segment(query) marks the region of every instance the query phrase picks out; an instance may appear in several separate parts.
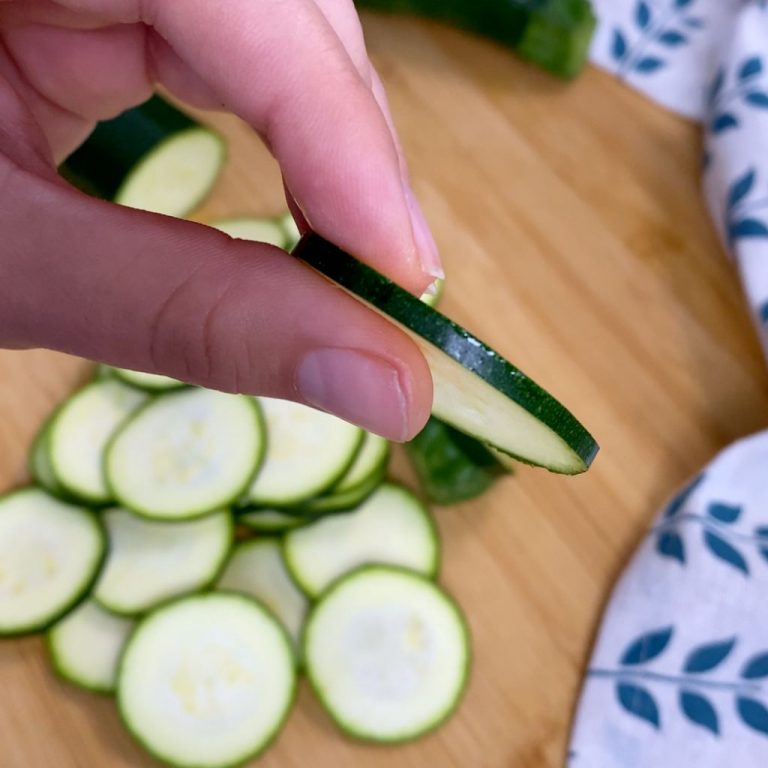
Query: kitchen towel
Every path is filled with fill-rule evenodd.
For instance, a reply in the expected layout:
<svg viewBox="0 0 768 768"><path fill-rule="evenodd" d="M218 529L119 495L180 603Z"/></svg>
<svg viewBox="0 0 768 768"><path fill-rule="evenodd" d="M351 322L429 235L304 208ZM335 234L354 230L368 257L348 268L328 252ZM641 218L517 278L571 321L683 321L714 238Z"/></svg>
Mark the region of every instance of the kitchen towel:
<svg viewBox="0 0 768 768"><path fill-rule="evenodd" d="M739 441L721 452L661 510L615 588L602 621L575 716L568 759L568 768L765 768L768 764L768 431ZM599 22L591 51L592 61L667 108L701 121L705 135L701 183L710 211L728 253L735 260L761 342L768 357L768 0L594 0Z"/></svg>

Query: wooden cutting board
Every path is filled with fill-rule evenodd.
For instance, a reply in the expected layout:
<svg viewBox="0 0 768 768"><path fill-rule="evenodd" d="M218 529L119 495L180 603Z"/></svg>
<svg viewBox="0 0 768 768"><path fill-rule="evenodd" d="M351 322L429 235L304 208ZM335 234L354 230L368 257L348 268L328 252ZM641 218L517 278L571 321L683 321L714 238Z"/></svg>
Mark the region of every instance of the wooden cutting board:
<svg viewBox="0 0 768 768"><path fill-rule="evenodd" d="M439 732L411 745L390 749L359 745L341 738L305 689L279 741L259 763L270 768L377 768L396 764L404 768L558 768L563 765L569 724L599 617L615 579L662 501L720 447L765 425L768 406L765 369L735 278L718 244L697 188L701 137L695 126L659 110L602 73L591 69L576 84L562 85L490 44L427 23L370 16L365 22L371 53L386 83L419 194L442 250L448 277L444 310L488 340L568 404L600 440L603 449L590 473L570 480L525 467L479 501L435 511L445 544L442 580L466 609L474 638L474 665L470 689L458 714ZM0 739L3 768L111 768L153 765L122 731L110 700L74 690L53 678L39 640L0 643ZM88 364L50 352L0 352L0 488L9 488L26 480L25 460L32 436L48 411L90 373ZM232 161L199 219L245 213L272 214L282 210L280 175L254 136L234 119L211 118L231 140Z"/></svg>

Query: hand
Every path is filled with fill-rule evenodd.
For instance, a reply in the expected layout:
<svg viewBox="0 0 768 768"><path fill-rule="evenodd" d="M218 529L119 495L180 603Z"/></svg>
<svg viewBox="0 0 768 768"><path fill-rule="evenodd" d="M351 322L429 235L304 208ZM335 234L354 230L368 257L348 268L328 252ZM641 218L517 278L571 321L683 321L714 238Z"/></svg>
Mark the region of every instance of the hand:
<svg viewBox="0 0 768 768"><path fill-rule="evenodd" d="M381 85L368 59L352 0L0 0L0 347L48 347L127 367L162 373L212 388L287 398L315 405L397 441L412 437L426 421L431 404L431 378L422 354L405 334L275 247L236 241L205 226L91 200L58 178L54 166L85 138L94 124L148 98L156 82L195 106L231 110L249 123L262 137L281 165L289 203L300 221L417 293L442 274L436 248L414 198Z"/></svg>

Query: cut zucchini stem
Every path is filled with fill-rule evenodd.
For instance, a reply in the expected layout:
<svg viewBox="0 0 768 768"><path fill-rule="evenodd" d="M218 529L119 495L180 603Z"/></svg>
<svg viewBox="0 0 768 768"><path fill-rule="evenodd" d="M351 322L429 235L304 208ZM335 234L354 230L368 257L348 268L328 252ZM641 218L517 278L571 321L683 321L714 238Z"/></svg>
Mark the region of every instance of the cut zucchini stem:
<svg viewBox="0 0 768 768"><path fill-rule="evenodd" d="M431 369L434 395L433 414L454 427L526 463L544 467L557 473L574 474L587 470L598 449L595 440L567 409L498 353L463 328L380 274L314 233L308 233L300 241L293 254L406 331L419 346Z"/></svg>

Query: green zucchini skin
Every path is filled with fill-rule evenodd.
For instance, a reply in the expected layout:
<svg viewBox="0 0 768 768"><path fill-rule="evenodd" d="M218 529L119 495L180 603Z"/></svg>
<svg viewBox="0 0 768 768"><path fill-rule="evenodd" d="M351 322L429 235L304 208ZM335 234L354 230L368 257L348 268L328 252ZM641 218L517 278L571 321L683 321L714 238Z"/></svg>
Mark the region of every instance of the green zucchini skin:
<svg viewBox="0 0 768 768"><path fill-rule="evenodd" d="M582 471L588 469L600 447L583 425L558 401L498 353L475 337L468 331L370 267L362 263L316 233L310 232L302 237L292 254L336 283L419 336L523 408L558 435L583 463ZM446 414L439 414L444 421L451 421Z"/></svg>
<svg viewBox="0 0 768 768"><path fill-rule="evenodd" d="M596 24L596 19L588 0L355 0L358 8L389 12L401 12L434 19L489 38L515 51L522 57L535 63L553 74L566 79L575 77L583 68L587 60L589 46Z"/></svg>
<svg viewBox="0 0 768 768"><path fill-rule="evenodd" d="M361 483L345 491L335 493L331 492L312 498L292 509L284 511L298 517L305 517L311 519L321 517L328 514L333 514L351 511L361 504L379 487L386 477L386 462Z"/></svg>
<svg viewBox="0 0 768 768"><path fill-rule="evenodd" d="M405 449L416 472L423 490L432 502L442 505L448 505L468 500L484 494L500 477L510 473L482 443L450 426L435 417L431 417L421 432L405 445Z"/></svg>
<svg viewBox="0 0 768 768"><path fill-rule="evenodd" d="M62 176L80 190L90 195L112 201L117 195L124 181L145 157L162 142L175 135L187 130L201 128L200 124L170 104L157 94L150 99L110 120L99 122L84 143L61 164L59 171Z"/></svg>

